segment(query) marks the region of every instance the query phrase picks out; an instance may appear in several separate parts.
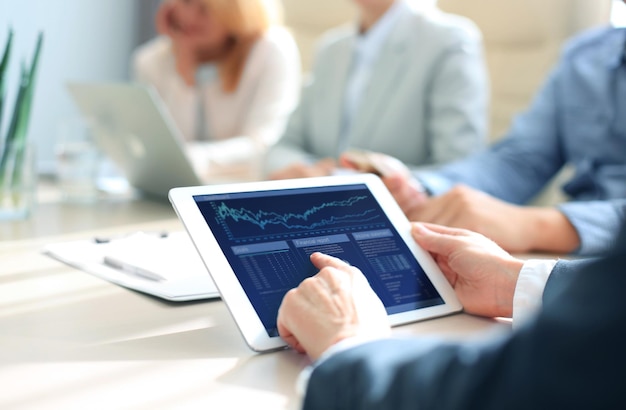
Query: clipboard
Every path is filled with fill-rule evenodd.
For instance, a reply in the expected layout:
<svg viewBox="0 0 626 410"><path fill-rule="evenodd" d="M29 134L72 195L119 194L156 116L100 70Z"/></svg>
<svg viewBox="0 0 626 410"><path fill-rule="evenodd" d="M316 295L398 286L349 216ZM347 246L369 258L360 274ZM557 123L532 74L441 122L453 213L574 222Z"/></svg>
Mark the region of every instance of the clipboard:
<svg viewBox="0 0 626 410"><path fill-rule="evenodd" d="M219 293L209 274L185 231L166 234L162 233L156 234L137 232L122 237L110 238L96 238L48 244L42 249L42 253L63 263L118 285L167 300L177 302L219 298ZM144 270L155 275L151 276L142 274Z"/></svg>

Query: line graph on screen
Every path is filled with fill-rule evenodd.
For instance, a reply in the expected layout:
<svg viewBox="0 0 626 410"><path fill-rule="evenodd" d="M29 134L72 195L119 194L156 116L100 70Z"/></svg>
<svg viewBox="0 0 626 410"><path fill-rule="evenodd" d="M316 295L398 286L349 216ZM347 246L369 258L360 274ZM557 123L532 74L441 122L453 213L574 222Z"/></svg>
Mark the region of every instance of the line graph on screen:
<svg viewBox="0 0 626 410"><path fill-rule="evenodd" d="M311 233L313 231L323 229L335 229L344 226L350 226L373 223L381 217L377 208L372 205L367 196L355 195L346 199L327 201L323 201L316 204L305 203L276 202L274 206L254 209L222 201L218 201L212 204L216 219L230 238L235 239L245 236L286 235L301 232Z"/></svg>

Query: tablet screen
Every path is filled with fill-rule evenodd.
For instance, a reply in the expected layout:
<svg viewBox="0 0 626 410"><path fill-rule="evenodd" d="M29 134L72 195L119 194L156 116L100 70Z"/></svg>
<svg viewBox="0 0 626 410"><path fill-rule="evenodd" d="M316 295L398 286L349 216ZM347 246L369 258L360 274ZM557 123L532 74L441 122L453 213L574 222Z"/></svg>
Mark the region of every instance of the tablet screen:
<svg viewBox="0 0 626 410"><path fill-rule="evenodd" d="M295 287L304 279L318 272L308 258L313 252L321 252L343 259L362 271L390 314L444 304L443 300L366 185L350 185L222 194L196 195L194 199L270 337L278 336L276 321L278 309L286 292Z"/></svg>

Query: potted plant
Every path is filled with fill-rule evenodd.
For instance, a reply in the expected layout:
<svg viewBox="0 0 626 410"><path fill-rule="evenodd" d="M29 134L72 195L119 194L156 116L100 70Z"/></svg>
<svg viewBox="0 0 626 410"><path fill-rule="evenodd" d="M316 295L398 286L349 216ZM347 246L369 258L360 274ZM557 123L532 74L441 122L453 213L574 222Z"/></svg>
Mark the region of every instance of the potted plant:
<svg viewBox="0 0 626 410"><path fill-rule="evenodd" d="M3 138L0 128L0 216L17 217L26 216L30 210L30 204L33 194L35 173L33 167L33 158L27 138L27 131L34 90L34 85L43 39L43 33L39 33L32 61L29 68L22 62L19 85L12 114L7 123L7 129ZM13 40L13 31L10 29L0 64L0 127L2 123L3 113L5 109L7 76L9 62Z"/></svg>

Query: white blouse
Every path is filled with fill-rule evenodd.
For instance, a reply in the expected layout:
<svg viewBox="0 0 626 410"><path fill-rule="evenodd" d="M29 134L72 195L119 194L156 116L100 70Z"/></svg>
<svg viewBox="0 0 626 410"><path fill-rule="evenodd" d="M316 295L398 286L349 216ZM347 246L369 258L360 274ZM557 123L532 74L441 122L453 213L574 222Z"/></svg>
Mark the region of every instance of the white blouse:
<svg viewBox="0 0 626 410"><path fill-rule="evenodd" d="M166 35L158 37L139 47L133 55L133 69L136 80L154 86L168 109L183 138L188 142L189 153L198 171L205 175L213 174L216 168L258 160L268 147L275 143L281 136L290 113L296 106L299 95L301 76L300 56L295 42L287 29L278 26L269 29L254 45L248 57L237 89L231 93L223 92L216 74L195 86L188 87L176 71L171 41ZM198 128L203 128L208 136L198 136ZM204 127L198 127L200 115L204 117Z"/></svg>

